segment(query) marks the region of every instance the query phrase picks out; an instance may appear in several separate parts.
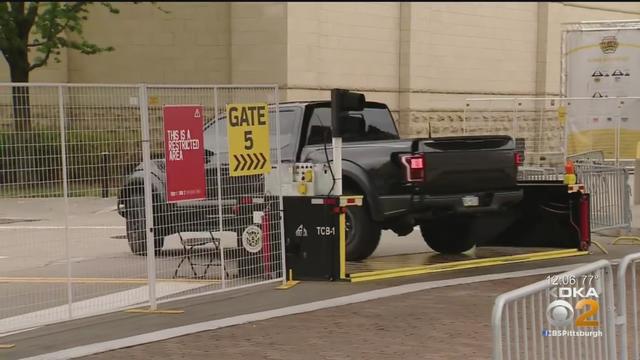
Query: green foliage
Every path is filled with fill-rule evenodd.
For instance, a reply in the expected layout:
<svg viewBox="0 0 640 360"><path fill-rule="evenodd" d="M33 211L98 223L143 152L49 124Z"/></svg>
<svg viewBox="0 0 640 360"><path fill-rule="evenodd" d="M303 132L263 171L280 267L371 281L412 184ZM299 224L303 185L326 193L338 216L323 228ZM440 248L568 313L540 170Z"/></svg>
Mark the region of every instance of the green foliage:
<svg viewBox="0 0 640 360"><path fill-rule="evenodd" d="M7 2L0 2L0 49L11 67L25 68L28 72L47 64L52 57L55 62L60 62L61 49L68 48L76 50L88 55L115 50L110 46L102 47L87 40L83 34L83 22L88 19L88 8L94 3L90 2ZM118 14L119 10L108 2L101 2L100 4L114 14ZM31 63L25 55L33 48L38 54ZM28 64L17 64L25 61Z"/></svg>
<svg viewBox="0 0 640 360"><path fill-rule="evenodd" d="M110 188L117 189L123 177L131 173L134 167L141 163L140 146L140 134L138 129L116 129L104 131L84 130L68 130L65 135L67 145L66 152L67 177L69 181L70 196L95 196L101 187L103 178L107 179ZM44 196L60 196L62 189L62 152L60 130L34 129L29 132L0 132L0 196L19 196L23 197ZM103 161L103 153L109 153L107 165Z"/></svg>

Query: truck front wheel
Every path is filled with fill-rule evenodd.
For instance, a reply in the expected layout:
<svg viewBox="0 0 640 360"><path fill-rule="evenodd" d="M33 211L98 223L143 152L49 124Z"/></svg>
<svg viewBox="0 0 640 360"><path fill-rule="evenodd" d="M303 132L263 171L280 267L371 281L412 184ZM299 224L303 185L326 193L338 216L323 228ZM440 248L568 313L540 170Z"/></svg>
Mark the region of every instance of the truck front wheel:
<svg viewBox="0 0 640 360"><path fill-rule="evenodd" d="M427 245L437 252L444 254L458 254L469 250L475 245L475 241L470 230L472 223L471 218L461 217L450 217L452 218L440 219L420 224L421 234Z"/></svg>
<svg viewBox="0 0 640 360"><path fill-rule="evenodd" d="M146 224L145 213L144 196L136 194L129 202L127 206L126 229L128 242L131 252L136 255L147 255L146 230ZM156 253L159 253L164 244L164 237L157 236L155 239L155 247Z"/></svg>
<svg viewBox="0 0 640 360"><path fill-rule="evenodd" d="M366 206L348 206L346 213L345 235L346 239L346 258L350 261L357 261L365 259L373 253L379 244L381 234L381 230L379 226L370 219Z"/></svg>

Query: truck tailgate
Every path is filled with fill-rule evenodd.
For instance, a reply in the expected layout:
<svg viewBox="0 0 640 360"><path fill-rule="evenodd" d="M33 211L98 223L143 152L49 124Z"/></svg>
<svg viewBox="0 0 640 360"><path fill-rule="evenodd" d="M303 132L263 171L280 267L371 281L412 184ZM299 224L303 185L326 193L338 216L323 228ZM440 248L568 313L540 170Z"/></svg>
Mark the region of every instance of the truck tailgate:
<svg viewBox="0 0 640 360"><path fill-rule="evenodd" d="M423 188L426 193L432 194L445 193L449 194L480 191L486 191L515 188L517 184L517 169L514 157L514 141L509 136L467 136L463 137L451 137L417 140L417 151L424 153L425 161L425 180Z"/></svg>

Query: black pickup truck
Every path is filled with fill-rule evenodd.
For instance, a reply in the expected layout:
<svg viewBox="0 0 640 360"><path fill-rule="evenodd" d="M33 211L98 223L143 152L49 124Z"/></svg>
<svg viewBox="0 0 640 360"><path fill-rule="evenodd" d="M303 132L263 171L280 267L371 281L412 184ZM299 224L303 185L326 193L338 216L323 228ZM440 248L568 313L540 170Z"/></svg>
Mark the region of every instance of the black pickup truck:
<svg viewBox="0 0 640 360"><path fill-rule="evenodd" d="M401 139L389 109L385 104L367 101L364 111L351 112L343 130L343 189L345 194L363 194L366 206L347 208L347 256L349 260L361 260L371 255L378 245L382 229L390 229L401 236L409 234L418 225L427 244L436 251L443 253L461 253L476 245L477 234L473 234L473 225L488 216L506 212L522 200L523 194L517 183L517 169L521 159L513 139L507 136L472 136ZM327 101L281 103L279 107L281 156L283 162L301 162L322 163L330 161L331 150L331 104ZM156 248L162 248L164 236L180 231L197 231L204 223L199 216L171 216L174 205L164 203L164 160L153 160L154 226ZM127 179L118 199L119 213L127 219L127 234L133 253L144 253L146 249L144 238L143 194L141 188L142 171L140 166ZM213 126L208 123L205 127L205 147L209 156L215 150ZM207 178L212 177L216 162L207 162ZM197 206L218 208L216 203L205 201ZM228 167L223 163L221 179L228 178ZM221 123L220 135L227 131ZM275 127L271 126L271 135L275 137Z"/></svg>

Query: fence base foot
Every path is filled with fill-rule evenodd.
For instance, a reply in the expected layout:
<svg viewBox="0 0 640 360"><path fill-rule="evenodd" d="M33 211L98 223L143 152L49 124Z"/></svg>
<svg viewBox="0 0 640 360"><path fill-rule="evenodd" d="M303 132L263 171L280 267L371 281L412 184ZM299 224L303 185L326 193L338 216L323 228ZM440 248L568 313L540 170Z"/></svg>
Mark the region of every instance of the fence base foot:
<svg viewBox="0 0 640 360"><path fill-rule="evenodd" d="M289 289L293 287L299 283L301 281L297 281L293 280L293 270L291 269L289 269L289 280L285 283L277 287L276 289L285 290Z"/></svg>
<svg viewBox="0 0 640 360"><path fill-rule="evenodd" d="M608 253L608 251L598 242L594 240L591 240L591 243L595 245L596 245L596 247L600 249L603 253L607 255Z"/></svg>
<svg viewBox="0 0 640 360"><path fill-rule="evenodd" d="M279 286L275 289L285 290L289 289L300 283L300 281L290 280L283 284Z"/></svg>
<svg viewBox="0 0 640 360"><path fill-rule="evenodd" d="M133 313L154 314L166 314L171 315L176 314L180 314L184 313L184 310L163 310L155 309L157 310L145 309L128 309L130 310L125 310L125 312L129 313Z"/></svg>
<svg viewBox="0 0 640 360"><path fill-rule="evenodd" d="M618 244L618 242L622 240L626 240L630 241L630 244L640 244L640 237L630 236L619 236L611 243L614 245L625 245L623 244Z"/></svg>
<svg viewBox="0 0 640 360"><path fill-rule="evenodd" d="M0 350L2 350L11 349L15 347L15 344L0 344Z"/></svg>

